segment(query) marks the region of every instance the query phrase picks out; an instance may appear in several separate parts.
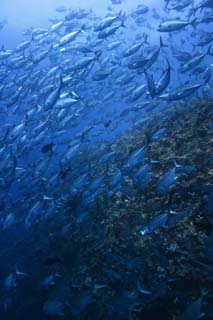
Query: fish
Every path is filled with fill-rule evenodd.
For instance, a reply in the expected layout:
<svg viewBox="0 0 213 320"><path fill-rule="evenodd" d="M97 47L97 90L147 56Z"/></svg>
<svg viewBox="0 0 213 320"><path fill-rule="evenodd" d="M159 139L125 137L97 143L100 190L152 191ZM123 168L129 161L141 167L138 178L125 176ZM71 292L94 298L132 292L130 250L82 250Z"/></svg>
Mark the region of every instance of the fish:
<svg viewBox="0 0 213 320"><path fill-rule="evenodd" d="M5 26L5 25L9 24L8 23L7 19L3 19L5 20L1 20L0 23L0 30L2 30Z"/></svg>
<svg viewBox="0 0 213 320"><path fill-rule="evenodd" d="M118 15L105 17L104 19L103 19L94 26L94 31L97 32L103 31L105 29L109 27L111 27L112 24L117 21L122 20L122 11L120 11Z"/></svg>
<svg viewBox="0 0 213 320"><path fill-rule="evenodd" d="M42 283L42 287L46 288L44 289L48 289L48 288L55 285L54 277L55 276L51 274L51 275L48 276L43 279Z"/></svg>
<svg viewBox="0 0 213 320"><path fill-rule="evenodd" d="M181 1L181 3L177 3L169 7L167 4L167 8L166 8L169 13L172 10L181 11L186 8L190 5L193 5L193 1L191 0L185 0Z"/></svg>
<svg viewBox="0 0 213 320"><path fill-rule="evenodd" d="M193 10L197 11L199 9L204 10L202 9L209 8L213 8L213 5L212 0L205 0L201 1L201 3Z"/></svg>
<svg viewBox="0 0 213 320"><path fill-rule="evenodd" d="M58 100L60 96L61 89L63 85L63 80L61 75L60 80L60 84L55 88L57 89L53 90L47 98L45 102L45 107L44 105L45 110L47 110L53 108Z"/></svg>
<svg viewBox="0 0 213 320"><path fill-rule="evenodd" d="M189 319L189 320L198 319L204 316L205 314L205 313L201 311L201 307L203 302L204 297L206 293L206 292L203 291L201 297L200 297L189 305L185 311L179 318L180 320L184 320Z"/></svg>
<svg viewBox="0 0 213 320"><path fill-rule="evenodd" d="M30 209L26 217L25 218L25 226L26 228L30 228L40 216L41 215L42 205L43 205L41 201L39 199Z"/></svg>
<svg viewBox="0 0 213 320"><path fill-rule="evenodd" d="M3 231L8 230L8 228L9 228L14 224L15 220L15 214L13 213L9 213L5 218L5 219L3 223L3 228L2 226Z"/></svg>
<svg viewBox="0 0 213 320"><path fill-rule="evenodd" d="M58 6L57 8L56 6L56 11L59 12L65 12L67 10L66 7L62 6Z"/></svg>
<svg viewBox="0 0 213 320"><path fill-rule="evenodd" d="M63 264L63 260L59 257L47 257L44 261L44 265L49 266L57 264Z"/></svg>
<svg viewBox="0 0 213 320"><path fill-rule="evenodd" d="M24 279L27 275L27 274L20 271L16 268L16 271L8 275L4 280L4 286L7 290L11 290L17 287L18 283L17 282L19 278L20 277L24 277Z"/></svg>
<svg viewBox="0 0 213 320"><path fill-rule="evenodd" d="M139 4L135 10L135 14L139 15L143 14L142 15L147 13L149 11L149 7L143 4L140 4L140 6Z"/></svg>
<svg viewBox="0 0 213 320"><path fill-rule="evenodd" d="M133 180L134 182L142 191L147 187L151 180L151 168L149 164L146 164L139 169L134 176Z"/></svg>
<svg viewBox="0 0 213 320"><path fill-rule="evenodd" d="M52 154L54 144L52 143L48 143L50 144L46 144L41 148L41 152L44 153L51 152Z"/></svg>
<svg viewBox="0 0 213 320"><path fill-rule="evenodd" d="M126 28L124 24L124 21L122 21L120 25L116 26L114 26L108 27L108 28L98 32L98 39L105 39L110 36L111 36L121 27Z"/></svg>
<svg viewBox="0 0 213 320"><path fill-rule="evenodd" d="M202 61L207 55L211 55L211 45L210 45L206 53L197 55L193 57L188 61L181 66L181 71L184 72L190 71L190 70L199 65Z"/></svg>
<svg viewBox="0 0 213 320"><path fill-rule="evenodd" d="M148 74L148 72L147 71L143 72L145 73L145 75L147 83L148 90L151 97L152 98L154 98L156 94L156 88L154 80L152 75Z"/></svg>
<svg viewBox="0 0 213 320"><path fill-rule="evenodd" d="M5 278L4 283L4 285L7 290L10 290L16 287L17 286L16 277L14 273L13 273L9 275Z"/></svg>
<svg viewBox="0 0 213 320"><path fill-rule="evenodd" d="M132 90L131 91L129 98L130 101L133 102L137 100L144 94L145 94L146 90L146 86L143 84L140 85L136 87Z"/></svg>
<svg viewBox="0 0 213 320"><path fill-rule="evenodd" d="M161 195L162 195L166 192L175 184L176 184L179 179L180 175L181 174L177 173L176 167L169 169L160 180L156 187L156 191Z"/></svg>
<svg viewBox="0 0 213 320"><path fill-rule="evenodd" d="M141 163L145 158L147 150L147 147L145 146L142 147L137 149L131 153L123 165L122 170L125 173L129 172L129 171L137 165Z"/></svg>
<svg viewBox="0 0 213 320"><path fill-rule="evenodd" d="M43 306L43 313L47 316L63 316L63 304L61 302L53 300L49 300L45 302Z"/></svg>
<svg viewBox="0 0 213 320"><path fill-rule="evenodd" d="M140 230L140 235L144 236L145 235L153 233L157 233L158 232L160 228L162 228L166 226L167 218L168 220L168 214L166 213L164 213L160 215L153 218L145 227Z"/></svg>
<svg viewBox="0 0 213 320"><path fill-rule="evenodd" d="M167 69L164 71L161 77L155 86L155 91L153 92L157 95L161 95L166 89L170 83L171 77L171 71L172 69L168 61L167 60L168 65Z"/></svg>
<svg viewBox="0 0 213 320"><path fill-rule="evenodd" d="M176 100L180 100L189 96L196 92L199 89L204 85L202 84L195 84L193 85L187 85L181 86L173 91L160 95L159 98L164 100L171 101Z"/></svg>
<svg viewBox="0 0 213 320"><path fill-rule="evenodd" d="M49 32L58 32L58 30L62 29L60 28L64 26L64 21L60 21L56 23L57 24L52 25L50 29L49 28Z"/></svg>
<svg viewBox="0 0 213 320"><path fill-rule="evenodd" d="M169 20L163 23L158 26L157 31L162 32L172 32L180 30L184 28L189 25L192 25L194 29L195 27L196 29L197 18L195 18L190 22L189 22L181 20Z"/></svg>
<svg viewBox="0 0 213 320"><path fill-rule="evenodd" d="M147 34L144 40L144 41L137 43L134 44L129 47L124 51L123 55L124 57L128 57L132 55L138 51L145 43L149 43L147 41L148 36Z"/></svg>
<svg viewBox="0 0 213 320"><path fill-rule="evenodd" d="M180 317L194 319L203 315L210 318L209 293L202 297L198 289L210 286L209 279L212 275L213 203L211 179L213 159L211 155L212 71L212 1L166 0L155 6L152 2L127 4L122 0L112 0L105 6L97 7L95 2L80 9L68 6L52 7L44 28L38 18L37 27L31 27L32 22L28 16L28 26L11 34L14 27L11 18L0 22L1 36L0 59L0 224L1 234L0 249L2 282L0 311L2 319L60 318L93 319L138 319L143 316L148 319Z"/></svg>
<svg viewBox="0 0 213 320"><path fill-rule="evenodd" d="M146 290L141 287L141 284L138 278L137 283L137 288L140 293L144 295L151 295L152 293L150 291Z"/></svg>
<svg viewBox="0 0 213 320"><path fill-rule="evenodd" d="M204 14L202 17L201 16L197 22L199 24L205 23L208 24L212 22L213 22L213 14L211 13L208 13Z"/></svg>
<svg viewBox="0 0 213 320"><path fill-rule="evenodd" d="M167 45L163 43L162 37L160 37L160 44L159 48L151 52L145 56L135 58L133 61L128 64L128 68L131 69L139 69L139 71L142 70L142 72L147 71L147 69L151 67L157 60L159 55L162 48L167 47Z"/></svg>
<svg viewBox="0 0 213 320"><path fill-rule="evenodd" d="M81 29L77 31L73 31L63 36L59 41L59 46L64 46L75 40L78 35L83 32L84 32L84 27L83 25Z"/></svg>

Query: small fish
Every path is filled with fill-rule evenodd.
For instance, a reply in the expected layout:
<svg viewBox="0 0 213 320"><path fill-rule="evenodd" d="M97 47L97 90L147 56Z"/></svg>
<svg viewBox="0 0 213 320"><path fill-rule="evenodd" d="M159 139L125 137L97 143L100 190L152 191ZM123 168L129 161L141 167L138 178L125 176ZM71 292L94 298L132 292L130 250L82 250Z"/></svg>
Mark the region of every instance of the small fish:
<svg viewBox="0 0 213 320"><path fill-rule="evenodd" d="M63 85L63 80L61 75L60 78L60 83L56 88L56 89L52 91L48 97L45 102L45 107L44 105L45 111L46 111L53 108L60 97L60 93Z"/></svg>
<svg viewBox="0 0 213 320"><path fill-rule="evenodd" d="M17 281L16 274L14 273L12 273L6 277L4 281L4 285L7 290L10 290L16 287L17 285Z"/></svg>
<svg viewBox="0 0 213 320"><path fill-rule="evenodd" d="M144 41L137 43L134 44L125 50L123 54L124 57L128 57L132 55L138 51L143 45L143 44L147 43L147 40L148 36L147 34L144 40Z"/></svg>
<svg viewBox="0 0 213 320"><path fill-rule="evenodd" d="M15 220L15 214L13 213L9 213L6 217L3 223L3 231L8 230L9 227L14 224Z"/></svg>
<svg viewBox="0 0 213 320"><path fill-rule="evenodd" d="M157 31L162 32L171 32L183 29L184 28L189 25L192 25L195 29L196 27L197 17L190 22L185 21L181 20L170 20L163 23L159 25Z"/></svg>
<svg viewBox="0 0 213 320"><path fill-rule="evenodd" d="M49 266L57 264L63 264L63 262L62 258L58 257L47 257L44 261L44 265Z"/></svg>
<svg viewBox="0 0 213 320"><path fill-rule="evenodd" d="M153 218L141 231L140 229L140 233L142 236L153 233L157 233L158 232L160 228L162 228L166 226L166 223L168 218L168 214L167 213L163 213L165 214L162 214Z"/></svg>
<svg viewBox="0 0 213 320"><path fill-rule="evenodd" d="M52 286L55 285L54 276L55 275L50 275L46 277L45 277L43 281L42 282L42 286L46 289L47 289Z"/></svg>
<svg viewBox="0 0 213 320"><path fill-rule="evenodd" d="M83 25L81 29L77 31L73 31L65 35L60 39L59 44L60 46L64 46L75 40L76 38L80 33L84 32L84 27Z"/></svg>
<svg viewBox="0 0 213 320"><path fill-rule="evenodd" d="M212 0L205 0L201 1L201 2L197 7L196 9L195 7L195 11L197 11L199 9L204 10L202 9L209 8L213 8L213 4Z"/></svg>
<svg viewBox="0 0 213 320"><path fill-rule="evenodd" d="M150 295L153 293L151 292L146 290L141 287L141 284L139 278L137 281L137 288L140 293L144 295Z"/></svg>
<svg viewBox="0 0 213 320"><path fill-rule="evenodd" d="M211 45L210 45L206 53L197 55L193 57L188 61L181 66L181 70L182 72L186 72L194 68L195 67L197 67L207 55L212 55L211 52Z"/></svg>
<svg viewBox="0 0 213 320"><path fill-rule="evenodd" d="M125 162L122 169L124 172L125 173L130 172L132 169L133 168L140 163L145 159L146 151L147 153L147 148L148 147L144 146L141 148L137 149L131 153L127 160Z"/></svg>
<svg viewBox="0 0 213 320"><path fill-rule="evenodd" d="M194 85L188 85L182 86L176 89L175 90L168 93L163 94L159 96L160 99L167 100L167 101L180 100L185 98L193 94L194 93L204 85L202 84L196 84Z"/></svg>
<svg viewBox="0 0 213 320"><path fill-rule="evenodd" d="M43 312L45 315L53 317L61 316L65 315L63 313L63 304L60 302L56 300L48 300L48 301L44 303L43 308Z"/></svg>
<svg viewBox="0 0 213 320"><path fill-rule="evenodd" d="M103 30L104 31L100 31L98 34L98 38L101 39L105 39L110 36L114 34L115 34L116 31L121 27L126 28L125 23L124 25L124 21L122 21L120 25L116 26L113 26Z"/></svg>
<svg viewBox="0 0 213 320"><path fill-rule="evenodd" d="M156 95L159 95L163 93L168 86L170 82L171 76L170 77L171 73L171 69L172 69L167 59L168 66L167 69L163 73L161 77L157 83L155 87L155 91Z"/></svg>
<svg viewBox="0 0 213 320"><path fill-rule="evenodd" d="M122 12L121 10L120 13L116 16L110 16L103 19L94 27L94 31L97 32L103 31L105 29L109 27L116 21L121 20L121 16Z"/></svg>
<svg viewBox="0 0 213 320"><path fill-rule="evenodd" d="M155 83L153 77L154 76L147 73L149 72L145 71L145 73L144 71L147 83L148 90L151 97L152 98L154 98L156 95L156 88Z"/></svg>
<svg viewBox="0 0 213 320"><path fill-rule="evenodd" d="M203 291L200 298L199 298L195 301L190 304L185 311L179 318L178 320L196 320L201 318L206 314L201 310L204 297L206 293L206 292Z"/></svg>
<svg viewBox="0 0 213 320"><path fill-rule="evenodd" d="M52 154L53 150L54 143L50 143L45 145L41 148L41 152L44 153L46 153L51 152Z"/></svg>

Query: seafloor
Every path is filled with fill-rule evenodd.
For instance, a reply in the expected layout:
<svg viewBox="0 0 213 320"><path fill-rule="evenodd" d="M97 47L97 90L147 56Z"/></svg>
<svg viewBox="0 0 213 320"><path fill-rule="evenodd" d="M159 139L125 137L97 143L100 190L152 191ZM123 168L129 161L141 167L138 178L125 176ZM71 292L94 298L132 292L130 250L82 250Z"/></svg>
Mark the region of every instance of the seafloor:
<svg viewBox="0 0 213 320"><path fill-rule="evenodd" d="M73 318L102 320L107 319L165 319L178 319L204 292L201 307L205 315L204 319L212 319L213 313L211 307L213 300L213 274L212 223L213 219L212 190L213 158L212 154L213 132L212 114L213 100L208 99L187 104L179 104L171 105L157 112L149 109L149 117L133 130L110 145L103 144L98 151L80 156L86 157L92 168L91 175L100 176L101 172L113 172L122 166L119 156L106 166L94 161L103 150L113 151L125 158L134 150L144 145L148 147L145 163L151 164L151 179L143 191L133 183L133 175L129 174L125 178L123 189L116 192L109 200L104 193L90 209L89 217L76 224L62 237L60 232L66 226L70 226L75 217L75 212L79 199L65 201L58 209L57 218L49 222L40 233L42 238L46 227L53 236L48 249L56 256L60 256L61 261L49 267L53 271L63 275L64 281L55 287L55 295L65 287L75 293L66 295L67 313L73 313ZM176 183L171 184L166 191L159 195L156 188L160 178L170 169L174 167L174 159L178 165L187 165L188 171L181 175ZM171 223L151 233L141 235L140 230L155 217L170 211L178 213ZM151 139L154 133L165 127L166 134L158 139ZM82 295L82 290L85 297L78 301L76 297ZM76 311L71 307L76 303Z"/></svg>

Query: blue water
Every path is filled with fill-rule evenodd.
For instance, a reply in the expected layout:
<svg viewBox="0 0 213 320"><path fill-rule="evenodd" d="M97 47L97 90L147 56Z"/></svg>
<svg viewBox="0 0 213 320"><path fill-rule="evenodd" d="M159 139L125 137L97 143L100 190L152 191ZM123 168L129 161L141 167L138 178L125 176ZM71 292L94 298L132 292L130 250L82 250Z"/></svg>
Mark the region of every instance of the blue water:
<svg viewBox="0 0 213 320"><path fill-rule="evenodd" d="M182 314L187 319L197 319L204 308L204 320L212 317L212 294L200 294L209 289L212 278L212 199L210 142L212 131L212 49L213 1L176 1L150 0L138 1L92 0L76 2L53 0L38 1L14 0L0 0L0 173L0 293L0 320L35 319L158 319L177 319ZM174 260L178 259L181 251L188 256L192 253L193 274L174 272L171 277L169 266L174 256L169 250L169 241L178 242ZM192 249L182 250L178 241L187 242L188 235L192 242ZM196 310L187 309L195 300ZM164 257L164 244L170 253ZM178 233L183 231L183 240L179 239ZM174 227L174 238L169 232ZM178 262L182 267L183 255ZM184 292L184 284L188 291Z"/></svg>

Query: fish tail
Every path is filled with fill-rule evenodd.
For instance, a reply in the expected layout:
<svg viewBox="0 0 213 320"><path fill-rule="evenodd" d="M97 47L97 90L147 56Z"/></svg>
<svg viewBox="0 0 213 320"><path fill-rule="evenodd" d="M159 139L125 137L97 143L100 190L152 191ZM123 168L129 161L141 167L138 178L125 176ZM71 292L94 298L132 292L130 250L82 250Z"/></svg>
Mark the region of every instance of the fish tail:
<svg viewBox="0 0 213 320"><path fill-rule="evenodd" d="M122 20L122 15L123 17L122 13L122 10L120 10L118 14L118 18Z"/></svg>

